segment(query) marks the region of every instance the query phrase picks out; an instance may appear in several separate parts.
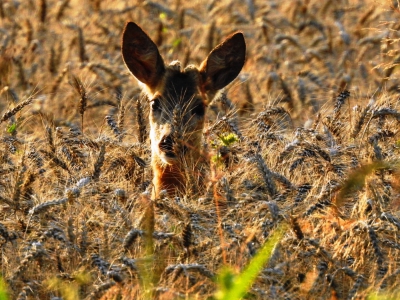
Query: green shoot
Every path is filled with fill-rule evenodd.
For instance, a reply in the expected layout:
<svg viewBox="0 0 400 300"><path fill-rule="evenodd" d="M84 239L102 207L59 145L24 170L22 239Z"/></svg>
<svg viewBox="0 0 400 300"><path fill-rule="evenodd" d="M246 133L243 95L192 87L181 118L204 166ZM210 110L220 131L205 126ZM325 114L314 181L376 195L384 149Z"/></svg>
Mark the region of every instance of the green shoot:
<svg viewBox="0 0 400 300"><path fill-rule="evenodd" d="M287 230L287 224L281 226L270 236L268 240L250 262L249 264L241 274L235 275L230 269L224 269L218 277L218 281L219 289L216 294L216 299L225 300L231 300L240 299L245 296L246 293L250 288L265 265L269 260L275 248L282 238Z"/></svg>

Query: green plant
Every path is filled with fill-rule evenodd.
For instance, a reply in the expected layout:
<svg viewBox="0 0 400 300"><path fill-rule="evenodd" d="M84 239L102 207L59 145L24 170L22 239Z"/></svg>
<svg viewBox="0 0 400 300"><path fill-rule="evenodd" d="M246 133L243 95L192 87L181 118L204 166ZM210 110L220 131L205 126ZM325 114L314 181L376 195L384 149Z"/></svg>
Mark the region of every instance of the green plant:
<svg viewBox="0 0 400 300"><path fill-rule="evenodd" d="M256 255L253 257L248 265L241 274L237 275L234 272L231 268L226 268L222 269L218 277L218 290L215 295L215 298L221 300L229 300L242 299L248 291L265 265L269 260L276 246L280 242L287 230L287 225L285 224L277 228L264 244Z"/></svg>
<svg viewBox="0 0 400 300"><path fill-rule="evenodd" d="M7 300L9 299L8 290L7 286L3 278L4 277L0 277L0 300Z"/></svg>
<svg viewBox="0 0 400 300"><path fill-rule="evenodd" d="M17 124L15 123L13 123L7 126L7 132L12 135L15 135L16 133L17 128Z"/></svg>
<svg viewBox="0 0 400 300"><path fill-rule="evenodd" d="M89 284L91 281L90 274L82 272L74 276L74 281L69 282L60 278L55 277L47 281L47 286L49 290L58 292L62 295L63 299L70 300L79 299L79 291L81 286Z"/></svg>
<svg viewBox="0 0 400 300"><path fill-rule="evenodd" d="M228 147L239 141L239 140L238 136L234 133L226 133L219 136L221 144L224 146Z"/></svg>

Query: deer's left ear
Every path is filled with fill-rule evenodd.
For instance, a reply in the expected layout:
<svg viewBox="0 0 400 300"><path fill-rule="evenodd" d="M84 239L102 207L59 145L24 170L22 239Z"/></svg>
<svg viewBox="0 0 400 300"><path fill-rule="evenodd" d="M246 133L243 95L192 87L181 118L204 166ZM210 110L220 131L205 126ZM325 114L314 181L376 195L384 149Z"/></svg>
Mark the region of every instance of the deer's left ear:
<svg viewBox="0 0 400 300"><path fill-rule="evenodd" d="M211 51L207 58L204 60L199 69L203 80L203 87L205 91L215 92L223 88L236 78L244 65L246 53L246 46L243 34L241 32L237 32L228 37Z"/></svg>

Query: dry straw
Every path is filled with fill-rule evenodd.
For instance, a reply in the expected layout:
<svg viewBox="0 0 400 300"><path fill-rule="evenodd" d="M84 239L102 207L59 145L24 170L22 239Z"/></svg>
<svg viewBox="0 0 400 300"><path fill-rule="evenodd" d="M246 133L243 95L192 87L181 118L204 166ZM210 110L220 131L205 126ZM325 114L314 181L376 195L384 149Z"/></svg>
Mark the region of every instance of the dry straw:
<svg viewBox="0 0 400 300"><path fill-rule="evenodd" d="M260 1L210 1L208 6L196 1L174 1L170 7L156 0L128 5L122 1L89 1L86 6L70 0L40 0L36 1L0 1L0 81L0 180L2 275L7 285L10 299L68 297L71 290L77 290L77 298L97 299L182 298L218 298L217 292L239 286L236 281L282 222L289 220L291 228L281 238L245 296L254 299L346 299L384 297L397 299L400 276L399 209L399 129L400 114L397 72L400 31L398 9L382 2L358 1L357 7L341 7L334 1L278 1L272 6ZM151 150L148 131L149 99L139 94L139 84L129 76L122 61L120 48L122 28L127 20L135 20L160 45L159 51L166 65L179 58L183 66L199 64L223 37L242 30L247 45L245 65L238 81L227 87L209 106L204 121L208 129L199 139L199 156L194 163L182 158L182 178L185 186L179 196L162 189L157 200L149 199L152 188ZM175 151L185 153L192 145L186 141L190 133L181 122L196 119L182 103L169 109L174 129ZM31 96L32 86L38 86L45 94ZM222 164L213 164L215 154L224 156ZM221 146L227 136L231 137L232 144ZM57 287L46 284L56 278ZM230 67L231 60L220 60ZM146 61L144 72L152 63Z"/></svg>

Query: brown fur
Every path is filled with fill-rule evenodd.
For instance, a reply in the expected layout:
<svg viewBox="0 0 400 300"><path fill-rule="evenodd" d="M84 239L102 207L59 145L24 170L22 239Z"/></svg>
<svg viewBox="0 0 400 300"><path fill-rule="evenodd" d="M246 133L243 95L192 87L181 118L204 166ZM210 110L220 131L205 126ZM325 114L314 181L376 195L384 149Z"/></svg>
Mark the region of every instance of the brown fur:
<svg viewBox="0 0 400 300"><path fill-rule="evenodd" d="M166 66L155 44L141 28L133 22L128 22L125 28L122 41L122 53L126 66L137 79L146 85L146 91L150 100L150 135L152 151L152 167L154 175L153 182L154 187L153 198L157 198L161 190L165 189L171 196L178 192L183 192L185 185L185 169L197 165L200 161L200 150L205 111L207 103L213 98L218 91L234 80L241 70L245 60L246 47L243 34L239 32L233 34L212 50L200 67L188 66L183 69L178 61Z"/></svg>

